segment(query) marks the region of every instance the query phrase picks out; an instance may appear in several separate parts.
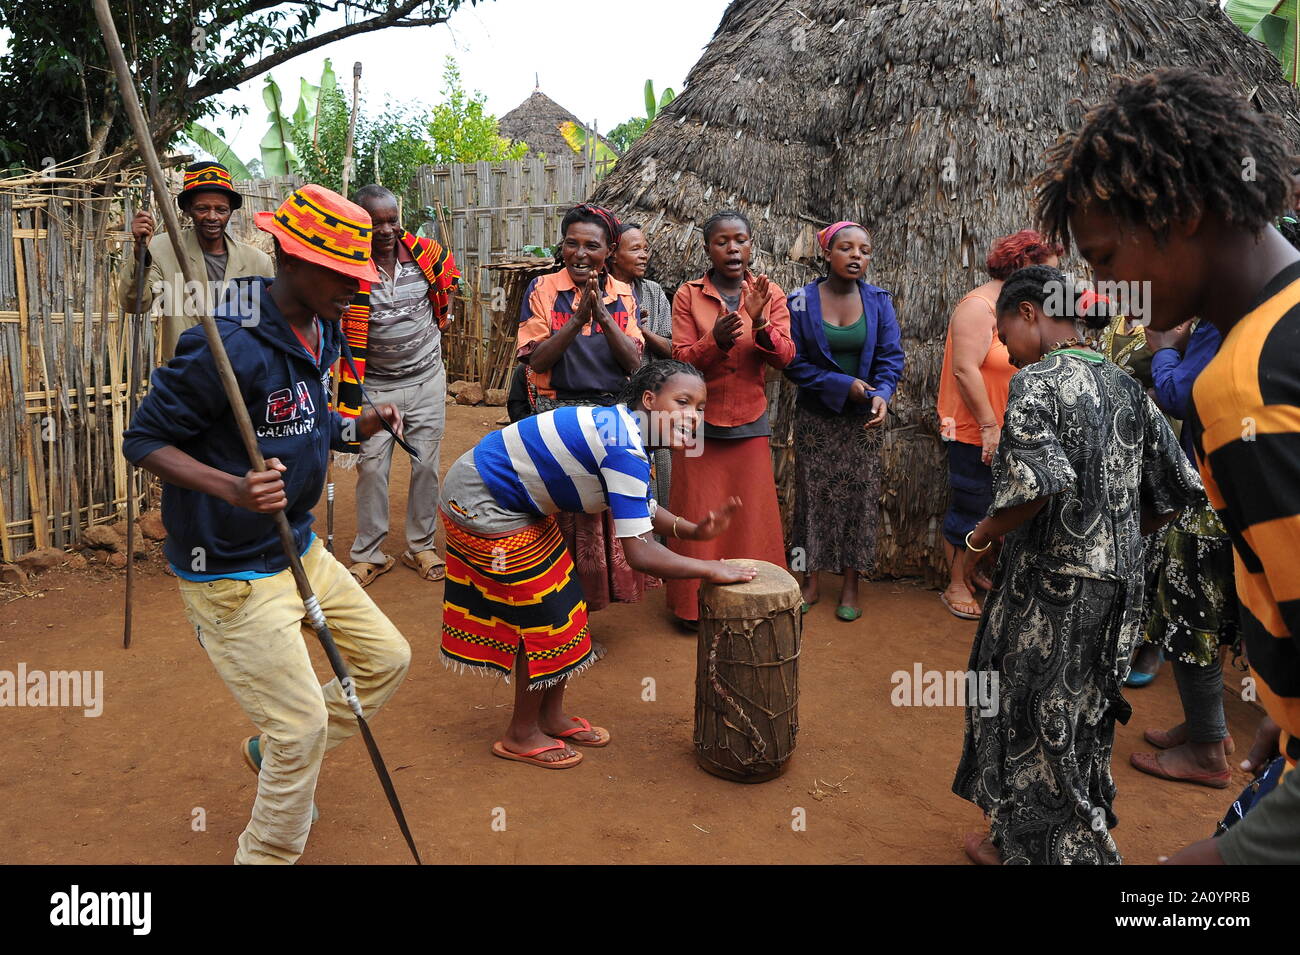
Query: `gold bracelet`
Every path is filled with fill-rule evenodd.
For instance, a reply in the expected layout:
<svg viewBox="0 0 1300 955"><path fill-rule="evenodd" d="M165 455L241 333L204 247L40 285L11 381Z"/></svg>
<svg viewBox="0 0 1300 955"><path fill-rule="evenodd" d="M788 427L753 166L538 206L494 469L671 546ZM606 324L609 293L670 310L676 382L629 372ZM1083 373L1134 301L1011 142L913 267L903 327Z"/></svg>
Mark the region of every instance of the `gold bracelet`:
<svg viewBox="0 0 1300 955"><path fill-rule="evenodd" d="M968 550L974 553L982 553L990 549L992 543L991 539L983 548L975 548L970 539L974 529L965 536L965 543Z"/></svg>
<svg viewBox="0 0 1300 955"><path fill-rule="evenodd" d="M674 522L672 530L674 538L681 539L678 530L678 523L681 519L680 516L675 516Z"/></svg>
<svg viewBox="0 0 1300 955"><path fill-rule="evenodd" d="M755 334L760 331L766 328L770 325L770 321L766 320L760 325L753 325L752 330Z"/></svg>

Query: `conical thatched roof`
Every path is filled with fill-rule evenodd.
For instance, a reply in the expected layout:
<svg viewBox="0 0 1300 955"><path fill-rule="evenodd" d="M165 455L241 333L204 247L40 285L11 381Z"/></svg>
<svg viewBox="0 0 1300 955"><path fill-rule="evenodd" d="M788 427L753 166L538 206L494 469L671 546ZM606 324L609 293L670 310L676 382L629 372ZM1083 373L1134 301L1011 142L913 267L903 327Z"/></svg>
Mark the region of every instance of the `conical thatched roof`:
<svg viewBox="0 0 1300 955"><path fill-rule="evenodd" d="M561 125L567 122L573 122L591 134L591 130L576 116L537 89L525 101L504 115L499 121L499 131L503 137L526 143L531 153L543 153L550 157L571 156L577 155L560 132ZM607 147L614 148L602 137L598 137Z"/></svg>
<svg viewBox="0 0 1300 955"><path fill-rule="evenodd" d="M737 205L755 221L756 267L769 272L787 291L816 277L812 269L791 259L816 250L811 230L842 218L860 219L874 230L872 282L893 291L908 359L886 445L881 557L883 574L935 574L941 564L937 530L947 499L947 467L933 412L950 309L965 292L988 279L982 267L991 239L1032 225L1029 182L1042 166L1041 155L1060 133L1077 125L1086 106L1102 98L1112 74L1140 74L1160 66L1189 65L1232 78L1263 110L1284 115L1292 143L1300 143L1296 95L1263 45L1246 37L1216 6L1201 0L836 0L734 0L680 94L620 161L594 198L648 227L656 276L670 287L706 267L697 225L714 210Z"/></svg>

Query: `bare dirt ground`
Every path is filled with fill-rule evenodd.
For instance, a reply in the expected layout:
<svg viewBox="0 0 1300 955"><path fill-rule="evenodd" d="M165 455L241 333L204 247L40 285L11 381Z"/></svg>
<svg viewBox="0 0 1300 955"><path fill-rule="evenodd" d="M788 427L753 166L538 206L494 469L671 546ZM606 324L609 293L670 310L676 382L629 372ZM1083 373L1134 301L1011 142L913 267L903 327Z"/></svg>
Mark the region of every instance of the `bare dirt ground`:
<svg viewBox="0 0 1300 955"><path fill-rule="evenodd" d="M890 703L894 671L965 669L975 626L946 614L935 593L905 582L877 582L863 588L864 617L852 625L834 618L837 577L824 580L824 598L805 619L798 746L784 777L748 786L717 779L695 766L692 743L695 640L671 626L659 588L640 605L618 605L593 616L593 631L609 648L609 657L572 682L572 711L612 730L613 742L572 770L549 772L491 757L488 748L508 719L512 687L444 670L437 655L441 584L425 583L400 564L369 590L413 645L413 663L407 682L373 724L426 863L962 863L961 836L981 825L980 811L949 792L964 733L961 707L897 707ZM121 649L123 575L115 571L51 572L36 581L44 596L0 601L0 669L103 670L105 703L98 719L65 708L0 709L0 863L229 863L252 804L256 780L239 759L237 743L253 729L216 675L185 619L175 585L155 556L138 574L133 648ZM1130 725L1119 728L1113 767L1119 788L1115 837L1128 863L1144 863L1209 833L1247 777L1238 770L1226 792L1165 782L1137 773L1128 762L1147 726L1171 726L1182 719L1173 682L1167 668L1150 688L1127 691L1136 711ZM310 836L304 863L405 863L409 858L360 740L352 740L327 757L316 798L323 815ZM443 470L494 424L502 409L450 406ZM353 532L352 473L339 471L337 552L345 556ZM406 471L400 452L395 465L390 553L400 553ZM1227 701L1228 721L1240 747L1248 747L1258 716L1235 696ZM643 701L644 678L655 680L656 699ZM329 671L313 638L312 651L323 677ZM794 829L797 808L804 809L806 829ZM201 807L206 828L192 823Z"/></svg>

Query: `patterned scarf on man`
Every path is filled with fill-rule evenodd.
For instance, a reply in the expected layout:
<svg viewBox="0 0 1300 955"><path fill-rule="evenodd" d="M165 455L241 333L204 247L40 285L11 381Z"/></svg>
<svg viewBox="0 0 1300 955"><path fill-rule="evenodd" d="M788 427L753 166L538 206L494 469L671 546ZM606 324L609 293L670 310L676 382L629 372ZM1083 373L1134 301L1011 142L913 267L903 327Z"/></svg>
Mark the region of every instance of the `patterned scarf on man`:
<svg viewBox="0 0 1300 955"><path fill-rule="evenodd" d="M337 409L344 418L356 419L363 409L362 387L364 383L370 313L370 282L361 281L359 291L342 319L342 329L355 366L355 376L346 359L341 360ZM420 237L404 231L400 239L429 283L428 297L440 330L445 328L450 320L451 297L460 276L451 253L433 239ZM350 448L352 453L359 453L359 441Z"/></svg>

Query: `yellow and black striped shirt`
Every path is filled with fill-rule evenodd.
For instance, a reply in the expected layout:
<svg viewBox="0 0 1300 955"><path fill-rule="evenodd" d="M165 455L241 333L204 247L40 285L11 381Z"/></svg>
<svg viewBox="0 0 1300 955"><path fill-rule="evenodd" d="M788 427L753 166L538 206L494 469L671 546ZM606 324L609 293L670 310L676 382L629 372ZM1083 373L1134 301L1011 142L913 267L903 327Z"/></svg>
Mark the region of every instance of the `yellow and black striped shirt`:
<svg viewBox="0 0 1300 955"><path fill-rule="evenodd" d="M1189 420L1208 497L1221 516L1234 544L1236 585L1241 607L1242 633L1259 700L1283 730L1282 750L1290 767L1300 762L1300 261L1277 274L1262 291L1257 305L1228 332L1218 353L1197 379L1193 390L1194 413Z"/></svg>

